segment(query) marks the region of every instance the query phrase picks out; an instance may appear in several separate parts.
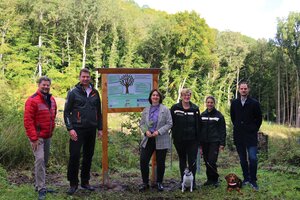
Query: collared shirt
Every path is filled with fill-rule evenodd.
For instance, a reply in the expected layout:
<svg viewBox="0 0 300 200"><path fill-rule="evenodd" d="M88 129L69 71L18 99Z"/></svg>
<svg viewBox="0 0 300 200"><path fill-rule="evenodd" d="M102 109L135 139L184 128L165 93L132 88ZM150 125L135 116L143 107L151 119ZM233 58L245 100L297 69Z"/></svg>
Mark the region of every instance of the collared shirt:
<svg viewBox="0 0 300 200"><path fill-rule="evenodd" d="M92 86L90 84L88 88L85 88L86 94L87 92L87 97L89 97L89 93L90 94L92 90Z"/></svg>
<svg viewBox="0 0 300 200"><path fill-rule="evenodd" d="M243 107L247 99L247 97L241 97L241 102Z"/></svg>
<svg viewBox="0 0 300 200"><path fill-rule="evenodd" d="M149 113L149 121L150 123L148 128L150 132L154 132L156 130L158 119L159 114L159 110L160 104L158 105L153 106L151 105Z"/></svg>

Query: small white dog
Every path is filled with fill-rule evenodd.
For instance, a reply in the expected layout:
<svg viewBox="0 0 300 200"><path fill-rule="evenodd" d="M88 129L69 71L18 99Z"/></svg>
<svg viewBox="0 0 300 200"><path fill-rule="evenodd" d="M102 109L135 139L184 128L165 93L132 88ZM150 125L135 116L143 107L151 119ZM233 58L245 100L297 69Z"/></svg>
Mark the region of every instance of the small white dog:
<svg viewBox="0 0 300 200"><path fill-rule="evenodd" d="M183 180L182 185L182 192L186 191L185 190L185 188L189 188L190 186L190 192L194 191L193 190L193 184L194 178L192 173L187 167L184 172Z"/></svg>

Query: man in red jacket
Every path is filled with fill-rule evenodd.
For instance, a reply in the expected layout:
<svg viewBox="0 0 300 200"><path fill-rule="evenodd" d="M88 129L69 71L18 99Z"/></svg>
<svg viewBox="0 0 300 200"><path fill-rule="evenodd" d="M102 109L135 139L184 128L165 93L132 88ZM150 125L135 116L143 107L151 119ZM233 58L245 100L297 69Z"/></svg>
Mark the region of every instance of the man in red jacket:
<svg viewBox="0 0 300 200"><path fill-rule="evenodd" d="M52 136L53 131L55 127L55 119L57 111L57 106L55 100L50 93L50 89L51 81L48 77L41 77L38 81L38 89L35 94L28 98L25 104L24 121L24 126L32 148L35 158L35 186L38 191L39 195L39 199L45 199L46 193L51 191L46 189L45 181L46 171L46 167L48 160L49 156L50 144L50 139Z"/></svg>

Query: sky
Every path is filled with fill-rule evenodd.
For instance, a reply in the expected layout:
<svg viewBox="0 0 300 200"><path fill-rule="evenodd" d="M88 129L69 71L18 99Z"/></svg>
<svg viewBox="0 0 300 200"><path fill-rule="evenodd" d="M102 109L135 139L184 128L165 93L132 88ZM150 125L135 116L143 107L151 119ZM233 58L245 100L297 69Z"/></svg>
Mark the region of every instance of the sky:
<svg viewBox="0 0 300 200"><path fill-rule="evenodd" d="M196 11L200 16L200 17L205 19L207 24L212 28L216 28L220 31L224 31L228 30L241 33L241 34L249 36L255 39L265 38L266 39L272 39L275 37L277 25L277 18L287 18L290 12L300 12L300 0L133 0L141 7L146 4L152 9L164 11L171 14L182 11Z"/></svg>

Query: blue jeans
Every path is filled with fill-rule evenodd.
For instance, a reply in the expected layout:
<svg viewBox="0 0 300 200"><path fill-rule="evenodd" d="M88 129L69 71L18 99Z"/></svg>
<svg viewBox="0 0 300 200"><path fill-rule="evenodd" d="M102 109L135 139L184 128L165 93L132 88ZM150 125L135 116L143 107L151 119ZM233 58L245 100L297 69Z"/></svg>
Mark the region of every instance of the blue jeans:
<svg viewBox="0 0 300 200"><path fill-rule="evenodd" d="M240 162L243 173L244 180L255 181L257 180L257 168L258 164L257 153L257 146L251 146L247 147L246 145L236 144L237 153L238 153L240 160Z"/></svg>

